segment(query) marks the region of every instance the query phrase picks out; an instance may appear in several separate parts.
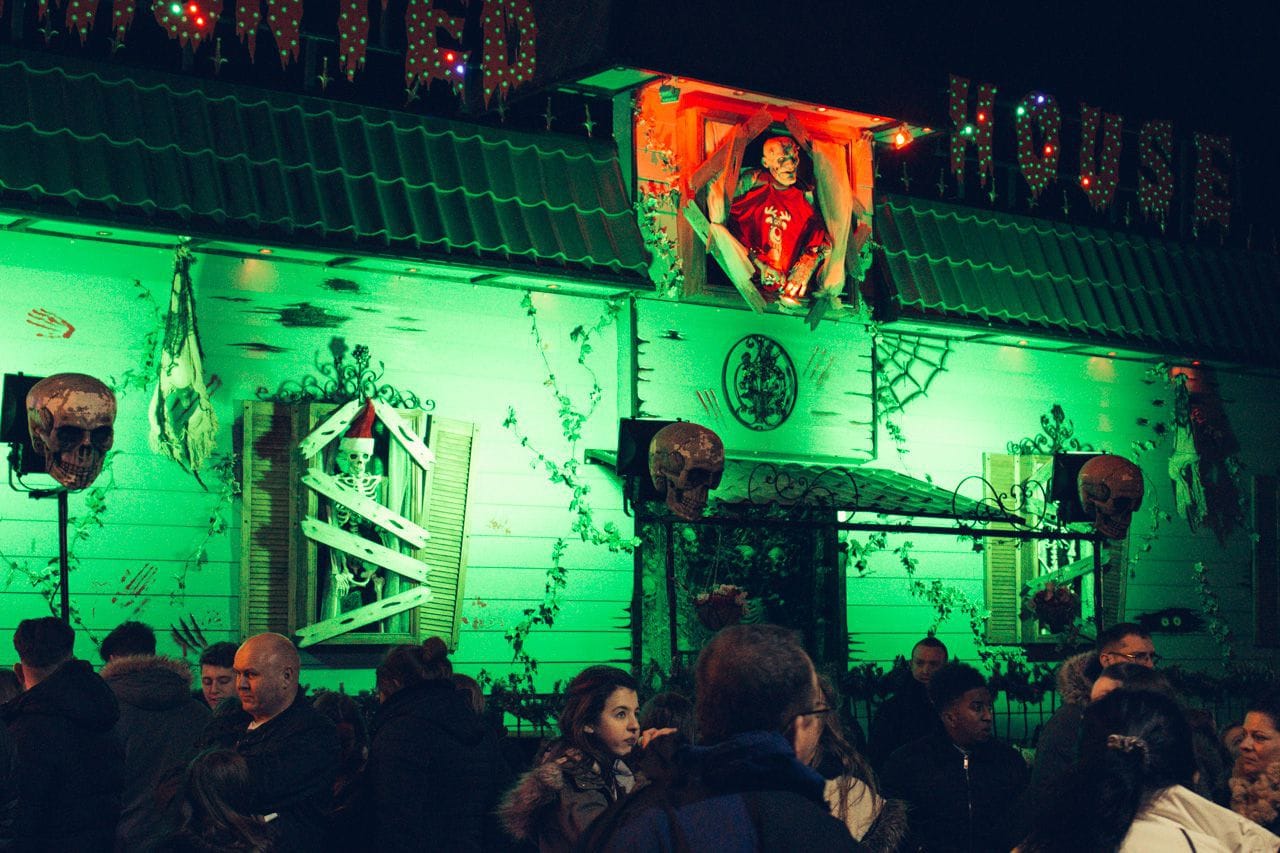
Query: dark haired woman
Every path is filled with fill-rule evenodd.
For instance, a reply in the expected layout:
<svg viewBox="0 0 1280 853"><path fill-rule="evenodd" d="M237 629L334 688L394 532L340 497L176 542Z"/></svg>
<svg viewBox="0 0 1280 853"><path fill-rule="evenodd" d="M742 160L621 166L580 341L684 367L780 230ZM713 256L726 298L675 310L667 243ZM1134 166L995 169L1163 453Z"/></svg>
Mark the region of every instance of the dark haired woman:
<svg viewBox="0 0 1280 853"><path fill-rule="evenodd" d="M1189 790L1196 768L1191 729L1179 704L1173 698L1154 692L1121 688L1092 703L1084 710L1079 762L1059 782L1051 801L1036 815L1032 832L1019 848L1020 853L1063 853L1079 851L1115 851L1137 853L1154 850L1217 853L1228 851L1277 851L1280 839L1236 814Z"/></svg>
<svg viewBox="0 0 1280 853"><path fill-rule="evenodd" d="M541 853L558 853L572 850L579 837L602 811L636 786L636 777L625 760L643 740L638 722L637 684L627 672L611 666L591 666L581 672L569 683L558 722L561 735L547 746L530 772L524 774L500 807L500 816L509 833L518 840L535 842Z"/></svg>
<svg viewBox="0 0 1280 853"><path fill-rule="evenodd" d="M152 849L154 853L209 853L231 851L252 851L256 853L270 853L274 850L268 826L261 817L249 813L250 784L248 767L243 757L231 750L210 750L199 755L190 763L183 778L181 811L182 821L179 831L169 836Z"/></svg>
<svg viewBox="0 0 1280 853"><path fill-rule="evenodd" d="M377 692L382 704L370 726L370 747L365 776L374 825L370 850L393 851L431 849L463 852L501 849L501 833L490 816L510 776L493 733L473 711L466 697L454 687L447 646L434 636L420 646L404 645L391 649L376 670Z"/></svg>
<svg viewBox="0 0 1280 853"><path fill-rule="evenodd" d="M860 841L868 851L893 851L898 849L907 836L907 806L902 800L887 800L882 797L872 768L845 736L838 709L843 704L832 680L824 675L819 677L824 706L830 710L822 716L823 727L813 756L799 756L826 778L824 798L832 814L846 826L854 839Z"/></svg>
<svg viewBox="0 0 1280 853"><path fill-rule="evenodd" d="M1231 808L1237 813L1265 827L1274 833L1280 834L1280 695L1273 694L1249 704L1243 725L1243 738L1240 743L1240 751L1230 783L1231 793Z"/></svg>

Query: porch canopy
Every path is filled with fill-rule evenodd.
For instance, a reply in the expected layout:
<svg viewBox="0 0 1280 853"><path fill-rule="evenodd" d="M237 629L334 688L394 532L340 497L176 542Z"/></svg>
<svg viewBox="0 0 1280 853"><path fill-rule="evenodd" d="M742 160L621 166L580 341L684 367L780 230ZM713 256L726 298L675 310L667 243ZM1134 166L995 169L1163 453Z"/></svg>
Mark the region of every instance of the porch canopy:
<svg viewBox="0 0 1280 853"><path fill-rule="evenodd" d="M1261 367L1280 367L1280 259L1272 253L1181 243L902 196L879 196L875 208L876 241L882 246L875 265L877 308L889 318L959 326L993 335L1035 335L1075 343L1082 352L1096 354L1114 348Z"/></svg>
<svg viewBox="0 0 1280 853"><path fill-rule="evenodd" d="M214 239L276 243L330 252L469 261L590 277L628 286L647 286L648 257L618 166L617 154L610 144L551 134L529 134L322 99L6 48L0 51L0 209L20 217L6 227L22 228L41 218L95 222Z"/></svg>

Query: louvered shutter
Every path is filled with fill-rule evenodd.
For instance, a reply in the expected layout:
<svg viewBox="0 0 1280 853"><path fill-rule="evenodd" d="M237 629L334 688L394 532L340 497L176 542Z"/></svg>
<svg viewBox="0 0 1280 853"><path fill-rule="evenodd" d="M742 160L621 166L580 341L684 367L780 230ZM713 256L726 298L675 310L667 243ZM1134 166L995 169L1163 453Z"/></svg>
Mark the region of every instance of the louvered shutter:
<svg viewBox="0 0 1280 853"><path fill-rule="evenodd" d="M290 635L297 626L297 593L306 578L299 578L299 467L293 451L299 439L296 407L264 401L250 401L243 404L242 544L241 549L240 624L244 637L270 630Z"/></svg>
<svg viewBox="0 0 1280 853"><path fill-rule="evenodd" d="M1034 639L1035 621L1021 616L1023 585L1038 572L1037 543L1033 540L1005 539L990 537L985 540L984 555L984 588L987 607L991 614L987 621L987 641L996 644L1020 644ZM1013 486L1024 482L1044 466L1051 463L1051 456L1017 456L1010 454L984 454L984 473L987 480L1008 505L1017 502L1007 497L1013 493ZM1011 529L1011 525L991 524L992 530Z"/></svg>
<svg viewBox="0 0 1280 853"><path fill-rule="evenodd" d="M467 528L469 490L475 427L470 423L433 416L429 444L436 457L428 479L426 527L431 534L425 548L420 551L420 557L429 567L428 582L432 599L419 609L419 633L421 637L440 636L453 649L457 644L460 612L463 594L468 537Z"/></svg>

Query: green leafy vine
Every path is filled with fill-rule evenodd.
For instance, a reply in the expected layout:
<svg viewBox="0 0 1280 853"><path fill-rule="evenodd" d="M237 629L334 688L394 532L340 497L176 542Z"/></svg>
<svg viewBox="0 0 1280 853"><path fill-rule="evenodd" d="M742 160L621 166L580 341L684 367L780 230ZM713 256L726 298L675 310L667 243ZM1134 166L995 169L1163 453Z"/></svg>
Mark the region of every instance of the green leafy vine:
<svg viewBox="0 0 1280 853"><path fill-rule="evenodd" d="M1208 632L1218 644L1222 658L1224 663L1230 663L1235 657L1232 628L1221 618L1220 604L1210 582L1207 567L1204 562L1196 562L1192 568L1192 575L1196 584L1201 610L1205 618Z"/></svg>
<svg viewBox="0 0 1280 853"><path fill-rule="evenodd" d="M577 364L588 374L590 385L585 406L581 406L561 387L547 355L548 348L537 322L537 310L530 293L526 293L521 304L528 318L535 347L546 369L547 377L544 383L558 404L557 415L563 436L568 444L566 458L556 459L537 449L522 429L514 407L510 407L502 424L531 455L530 467L543 470L551 483L562 485L570 494L568 508L572 516L571 531L580 541L607 548L612 552L632 552L639 544L639 538L628 537L612 522L597 524L589 498L591 487L582 476L577 447L584 425L594 414L603 396L603 389L596 373L588 363L592 348L592 338L615 323L621 310L622 297L609 300L599 318L591 326L579 325L569 333L570 341L577 345ZM520 668L499 680L483 669L477 676L481 684L498 692L498 702L514 715L540 725L545 723L546 709L531 700L539 662L525 648L529 634L539 626L552 627L562 607L568 574L564 561L571 539L560 537L553 545L545 577L543 598L540 603L523 611L523 618L503 635L513 652L513 663Z"/></svg>

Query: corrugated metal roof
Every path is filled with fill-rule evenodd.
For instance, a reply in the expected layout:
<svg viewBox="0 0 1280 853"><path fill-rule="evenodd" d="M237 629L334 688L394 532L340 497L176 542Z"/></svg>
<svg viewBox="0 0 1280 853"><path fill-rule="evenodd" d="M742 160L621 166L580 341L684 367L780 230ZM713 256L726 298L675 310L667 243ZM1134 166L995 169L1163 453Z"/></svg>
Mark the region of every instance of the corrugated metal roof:
<svg viewBox="0 0 1280 853"><path fill-rule="evenodd" d="M616 152L609 145L571 138L526 134L325 100L170 76L135 79L108 65L75 67L60 59L0 52L0 202L53 216L78 213L235 236L282 236L339 249L342 242L415 254L450 254L587 269L641 279L649 260L621 179Z"/></svg>
<svg viewBox="0 0 1280 853"><path fill-rule="evenodd" d="M1280 260L1273 254L1185 244L900 196L883 196L876 202L876 240L882 247L877 263L891 303L903 315L928 320L983 321L1021 333L1037 332L1134 349L1263 365L1280 365Z"/></svg>
<svg viewBox="0 0 1280 853"><path fill-rule="evenodd" d="M847 511L911 517L931 517L954 520L983 518L988 521L1014 518L956 493L894 471L864 466L821 466L727 458L721 482L713 494L719 500L731 503L740 502L789 506L818 506Z"/></svg>

